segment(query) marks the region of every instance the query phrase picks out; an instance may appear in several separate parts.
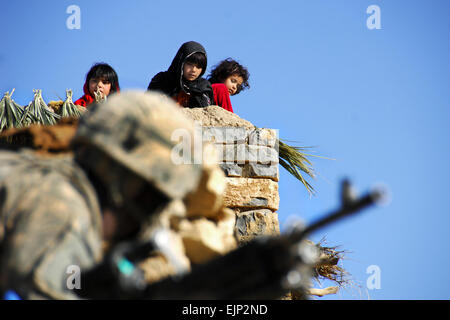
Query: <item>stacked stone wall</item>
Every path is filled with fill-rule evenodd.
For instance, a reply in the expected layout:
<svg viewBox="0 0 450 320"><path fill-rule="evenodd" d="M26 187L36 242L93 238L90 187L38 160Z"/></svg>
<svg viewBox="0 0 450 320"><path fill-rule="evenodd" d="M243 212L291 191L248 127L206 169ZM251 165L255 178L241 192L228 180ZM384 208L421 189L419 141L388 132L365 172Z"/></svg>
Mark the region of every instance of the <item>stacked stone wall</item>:
<svg viewBox="0 0 450 320"><path fill-rule="evenodd" d="M277 140L278 136L277 130L269 129L241 127L216 127L204 126L202 130L203 141L212 143L215 147L218 156L219 164L226 176L226 187L223 197L224 205L234 211L236 216L235 233L239 242L245 242L257 236L279 234L278 214L279 202L278 184L279 176L279 160Z"/></svg>

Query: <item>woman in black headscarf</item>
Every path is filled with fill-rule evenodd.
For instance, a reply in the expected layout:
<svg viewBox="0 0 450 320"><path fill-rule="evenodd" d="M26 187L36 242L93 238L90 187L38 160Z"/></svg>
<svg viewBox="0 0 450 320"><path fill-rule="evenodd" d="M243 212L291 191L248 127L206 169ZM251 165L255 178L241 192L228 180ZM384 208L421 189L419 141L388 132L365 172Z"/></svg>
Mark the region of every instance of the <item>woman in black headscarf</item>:
<svg viewBox="0 0 450 320"><path fill-rule="evenodd" d="M206 70L207 64L207 58L206 51L202 45L193 41L185 43L181 46L167 71L159 73L153 77L148 87L148 90L160 91L172 98L181 106L191 108L205 107L214 103L214 97L212 88L210 82L202 77Z"/></svg>

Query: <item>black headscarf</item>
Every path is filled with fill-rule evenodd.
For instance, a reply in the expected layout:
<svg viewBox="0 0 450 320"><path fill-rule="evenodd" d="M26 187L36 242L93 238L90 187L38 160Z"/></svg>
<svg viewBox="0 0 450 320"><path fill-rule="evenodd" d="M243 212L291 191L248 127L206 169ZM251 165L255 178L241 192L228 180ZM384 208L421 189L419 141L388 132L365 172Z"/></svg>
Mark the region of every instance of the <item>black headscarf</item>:
<svg viewBox="0 0 450 320"><path fill-rule="evenodd" d="M203 68L201 73L197 79L193 81L188 81L183 78L183 67L186 59L195 53L203 53L207 57L205 48L199 43L192 41L190 41L183 44L179 49L170 66L167 71L158 73L151 81L148 87L148 90L153 90L160 91L171 97L177 94L181 89L190 95L189 103L188 107L192 108L199 107L205 107L214 103L214 99L212 87L208 80L201 77L206 72L206 68Z"/></svg>

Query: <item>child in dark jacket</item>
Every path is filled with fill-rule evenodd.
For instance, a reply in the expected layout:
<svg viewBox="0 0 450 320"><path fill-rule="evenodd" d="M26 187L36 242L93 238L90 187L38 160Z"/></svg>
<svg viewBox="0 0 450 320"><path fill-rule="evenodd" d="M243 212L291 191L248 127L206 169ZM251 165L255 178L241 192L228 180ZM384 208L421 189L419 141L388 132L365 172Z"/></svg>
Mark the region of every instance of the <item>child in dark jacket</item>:
<svg viewBox="0 0 450 320"><path fill-rule="evenodd" d="M213 104L213 91L210 83L201 76L206 72L207 62L207 58L206 51L202 45L194 41L190 41L183 44L179 49L168 70L157 74L153 77L148 87L148 90L158 91L163 93L174 99L180 106L190 108L205 107Z"/></svg>
<svg viewBox="0 0 450 320"><path fill-rule="evenodd" d="M83 88L84 94L81 98L77 100L74 104L86 107L95 101L95 97L94 92L100 91L103 98L113 93L120 91L119 83L117 74L113 68L109 65L105 63L95 63L91 68L87 74L85 83Z"/></svg>
<svg viewBox="0 0 450 320"><path fill-rule="evenodd" d="M214 96L214 103L228 111L233 112L233 110L230 99L230 95L234 95L239 93L243 90L250 87L248 81L250 75L247 69L231 58L229 58L222 61L215 66L208 78L212 85Z"/></svg>

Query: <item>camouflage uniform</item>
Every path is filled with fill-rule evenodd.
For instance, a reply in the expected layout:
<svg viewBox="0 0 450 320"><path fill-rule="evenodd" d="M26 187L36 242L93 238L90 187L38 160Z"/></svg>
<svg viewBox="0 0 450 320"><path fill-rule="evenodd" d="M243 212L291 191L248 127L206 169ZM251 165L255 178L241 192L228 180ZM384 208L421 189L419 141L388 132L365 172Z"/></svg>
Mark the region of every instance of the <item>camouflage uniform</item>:
<svg viewBox="0 0 450 320"><path fill-rule="evenodd" d="M0 152L0 241L1 245L0 270L0 291L15 290L22 298L29 299L43 298L64 299L75 298L74 292L66 288L67 266L76 265L82 268L89 268L101 259L101 221L100 211L95 191L83 172L70 157L56 158L45 158L39 157L28 151L18 152Z"/></svg>
<svg viewBox="0 0 450 320"><path fill-rule="evenodd" d="M60 299L78 298L67 286L68 266L75 265L84 270L93 267L102 260L102 226L100 206L97 197L98 192L88 178L87 169L100 177L110 199L117 205L129 205L142 223L151 213L134 201L141 185L131 185L130 176L136 176L167 198L167 203L180 199L196 188L202 173L202 166L188 164L174 165L171 159L171 151L176 143L170 140L173 130L179 128L193 134L193 123L184 117L173 102L154 93L124 93L112 97L107 102L92 107L90 111L81 118L73 143L74 156L44 157L35 155L30 151L12 152L0 151L0 293L12 289L25 299L45 298Z"/></svg>

